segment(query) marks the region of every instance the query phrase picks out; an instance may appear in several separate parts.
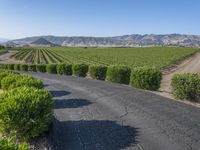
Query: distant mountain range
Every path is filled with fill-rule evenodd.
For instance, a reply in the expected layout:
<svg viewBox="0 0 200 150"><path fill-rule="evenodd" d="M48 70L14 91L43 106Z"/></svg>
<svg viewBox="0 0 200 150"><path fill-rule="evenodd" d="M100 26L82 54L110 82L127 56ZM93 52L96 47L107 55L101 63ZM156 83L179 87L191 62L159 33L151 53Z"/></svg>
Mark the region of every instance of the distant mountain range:
<svg viewBox="0 0 200 150"><path fill-rule="evenodd" d="M21 46L25 46L29 45L29 46L35 42L38 44L38 40L40 40L39 45L50 45L57 46L84 47L129 47L150 46L157 46L155 45L164 46L191 46L200 47L200 36L196 35L190 35L172 34L160 35L150 34L142 35L136 34L132 34L134 35L129 35L110 37L67 37L49 36L45 36L29 37L21 39L12 40L4 43L4 45Z"/></svg>
<svg viewBox="0 0 200 150"><path fill-rule="evenodd" d="M5 43L3 42L10 41L8 39L0 38L0 43Z"/></svg>

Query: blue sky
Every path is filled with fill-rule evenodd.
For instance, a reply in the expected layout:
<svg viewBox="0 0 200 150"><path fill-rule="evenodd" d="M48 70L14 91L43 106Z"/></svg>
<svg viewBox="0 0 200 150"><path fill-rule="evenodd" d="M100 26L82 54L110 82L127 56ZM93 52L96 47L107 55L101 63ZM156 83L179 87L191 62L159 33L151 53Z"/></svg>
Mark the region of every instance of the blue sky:
<svg viewBox="0 0 200 150"><path fill-rule="evenodd" d="M200 6L200 0L0 0L0 37L12 39L29 36L46 35L69 36L110 36L130 34L165 34L170 33L193 34L200 35L200 14L199 10Z"/></svg>

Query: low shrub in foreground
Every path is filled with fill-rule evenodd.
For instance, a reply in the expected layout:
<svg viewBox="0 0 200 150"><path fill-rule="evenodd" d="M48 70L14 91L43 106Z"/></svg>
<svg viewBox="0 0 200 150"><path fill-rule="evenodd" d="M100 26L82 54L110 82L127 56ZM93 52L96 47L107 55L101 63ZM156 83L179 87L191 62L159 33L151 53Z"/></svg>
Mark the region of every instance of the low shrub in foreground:
<svg viewBox="0 0 200 150"><path fill-rule="evenodd" d="M48 91L34 88L26 87L19 87L21 88L10 89L12 90L4 91L0 96L0 130L3 135L15 136L18 139L24 141L22 140L27 140L31 138L37 137L47 130L51 121L52 115L53 101Z"/></svg>
<svg viewBox="0 0 200 150"><path fill-rule="evenodd" d="M8 70L14 70L14 64L8 64Z"/></svg>
<svg viewBox="0 0 200 150"><path fill-rule="evenodd" d="M57 71L57 74L64 75L72 75L72 65L68 64L57 64L57 69L56 67Z"/></svg>
<svg viewBox="0 0 200 150"><path fill-rule="evenodd" d="M47 64L46 67L46 72L52 74L57 74L57 71L56 66L58 65L54 64Z"/></svg>
<svg viewBox="0 0 200 150"><path fill-rule="evenodd" d="M39 89L43 88L43 82L41 80L35 79L31 76L27 75L25 75L24 75L13 74L9 75L2 79L1 83L2 87L3 90L7 90L19 87L25 86L30 87L34 87Z"/></svg>
<svg viewBox="0 0 200 150"><path fill-rule="evenodd" d="M29 150L30 149L28 145L28 144L23 143L21 144L17 144L15 143L13 138L8 138L2 137L4 138L0 137L0 150Z"/></svg>
<svg viewBox="0 0 200 150"><path fill-rule="evenodd" d="M87 75L88 69L88 65L84 64L73 64L72 69L73 71L73 75L80 77L86 77Z"/></svg>
<svg viewBox="0 0 200 150"><path fill-rule="evenodd" d="M3 79L4 78L11 74L11 72L7 71L0 71L0 88L1 86L1 82Z"/></svg>
<svg viewBox="0 0 200 150"><path fill-rule="evenodd" d="M28 65L28 71L36 72L36 65L32 64Z"/></svg>
<svg viewBox="0 0 200 150"><path fill-rule="evenodd" d="M156 68L142 67L137 67L133 69L132 70L130 80L130 85L133 87L149 90L150 90L154 91L159 89L160 88L160 84L161 82L162 76L161 72L157 69Z"/></svg>
<svg viewBox="0 0 200 150"><path fill-rule="evenodd" d="M39 72L45 73L46 71L46 65L44 64L37 64L36 67L36 71Z"/></svg>
<svg viewBox="0 0 200 150"><path fill-rule="evenodd" d="M200 101L200 75L196 74L187 73L185 74L175 74L172 78L171 84L172 88L172 92L175 97L182 100L188 100L198 102Z"/></svg>
<svg viewBox="0 0 200 150"><path fill-rule="evenodd" d="M14 66L14 70L20 71L20 64L15 64Z"/></svg>
<svg viewBox="0 0 200 150"><path fill-rule="evenodd" d="M28 71L28 65L26 64L20 64L20 71Z"/></svg>
<svg viewBox="0 0 200 150"><path fill-rule="evenodd" d="M130 78L131 69L129 67L122 65L112 65L114 66L109 66L107 72L106 80L116 83L127 84L129 84Z"/></svg>
<svg viewBox="0 0 200 150"><path fill-rule="evenodd" d="M92 65L90 66L89 67L89 72L90 76L94 79L103 80L105 80L106 76L107 68L106 66L96 65Z"/></svg>

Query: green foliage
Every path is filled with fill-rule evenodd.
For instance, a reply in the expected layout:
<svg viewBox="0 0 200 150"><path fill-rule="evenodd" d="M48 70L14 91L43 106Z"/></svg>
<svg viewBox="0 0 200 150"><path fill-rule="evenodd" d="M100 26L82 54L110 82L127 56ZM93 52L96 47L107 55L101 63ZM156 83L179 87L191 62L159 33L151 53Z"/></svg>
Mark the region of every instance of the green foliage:
<svg viewBox="0 0 200 150"><path fill-rule="evenodd" d="M14 66L14 70L20 71L20 64L15 64Z"/></svg>
<svg viewBox="0 0 200 150"><path fill-rule="evenodd" d="M92 65L90 66L89 67L89 72L90 76L94 79L103 80L105 80L106 76L107 68L106 66L98 65Z"/></svg>
<svg viewBox="0 0 200 150"><path fill-rule="evenodd" d="M0 150L29 150L30 149L28 145L29 144L24 143L20 144L16 144L14 141L14 138L8 138L2 137L4 138L0 137Z"/></svg>
<svg viewBox="0 0 200 150"><path fill-rule="evenodd" d="M28 71L28 65L26 64L20 64L20 71Z"/></svg>
<svg viewBox="0 0 200 150"><path fill-rule="evenodd" d="M19 87L21 88L10 89L12 90L4 91L0 96L0 130L4 135L15 136L19 139L23 141L23 140L27 140L31 138L37 137L47 130L51 120L52 116L53 101L48 91L34 88L32 87Z"/></svg>
<svg viewBox="0 0 200 150"><path fill-rule="evenodd" d="M37 72L40 72L45 73L46 71L46 65L44 64L37 64L36 67Z"/></svg>
<svg viewBox="0 0 200 150"><path fill-rule="evenodd" d="M76 48L54 47L52 48L41 49L29 48L24 48L17 53L14 58L18 60L23 60L26 58L31 58L30 55L35 55L34 59L29 59L25 60L27 64L28 63L46 64L54 63L58 64L59 63L69 63L74 64L85 63L90 65L94 64L101 65L106 65L125 64L126 66L133 67L131 66L141 67L145 66L152 67L154 66L159 69L163 68L184 58L187 56L192 54L198 50L198 48L173 47L160 47L126 48L89 48L91 47L85 48Z"/></svg>
<svg viewBox="0 0 200 150"><path fill-rule="evenodd" d="M28 71L36 72L36 65L32 64L28 65Z"/></svg>
<svg viewBox="0 0 200 150"><path fill-rule="evenodd" d="M8 66L8 70L14 70L14 64L7 64Z"/></svg>
<svg viewBox="0 0 200 150"><path fill-rule="evenodd" d="M6 77L12 73L8 71L0 71L0 86L1 88L1 83L2 79Z"/></svg>
<svg viewBox="0 0 200 150"><path fill-rule="evenodd" d="M3 69L7 70L8 68L8 64L1 64L1 69Z"/></svg>
<svg viewBox="0 0 200 150"><path fill-rule="evenodd" d="M72 65L70 64L57 64L57 73L61 75L72 75Z"/></svg>
<svg viewBox="0 0 200 150"><path fill-rule="evenodd" d="M129 84L131 69L129 67L122 65L112 65L114 66L109 66L107 71L107 75L106 80L116 83L127 84Z"/></svg>
<svg viewBox="0 0 200 150"><path fill-rule="evenodd" d="M57 74L57 67L56 69L57 65L55 64L47 64L46 67L46 72L52 74Z"/></svg>
<svg viewBox="0 0 200 150"><path fill-rule="evenodd" d="M196 74L186 73L184 74L175 74L172 79L171 84L172 88L172 92L175 97L182 100L188 100L198 102L200 101L200 75Z"/></svg>
<svg viewBox="0 0 200 150"><path fill-rule="evenodd" d="M0 46L0 50L6 49L5 48L5 46L1 45Z"/></svg>
<svg viewBox="0 0 200 150"><path fill-rule="evenodd" d="M80 77L86 77L87 75L88 69L88 65L84 64L74 64L72 65L73 75Z"/></svg>
<svg viewBox="0 0 200 150"><path fill-rule="evenodd" d="M19 87L25 86L30 87L34 87L39 89L43 88L43 82L41 80L35 79L31 76L27 75L25 75L11 74L3 78L1 82L2 88L4 90L8 90Z"/></svg>
<svg viewBox="0 0 200 150"><path fill-rule="evenodd" d="M4 69L4 64L0 64L0 69Z"/></svg>
<svg viewBox="0 0 200 150"><path fill-rule="evenodd" d="M159 70L155 68L143 67L137 67L133 69L132 70L130 81L130 85L137 88L145 89L154 91L159 89L161 80L162 79L162 75L160 71Z"/></svg>

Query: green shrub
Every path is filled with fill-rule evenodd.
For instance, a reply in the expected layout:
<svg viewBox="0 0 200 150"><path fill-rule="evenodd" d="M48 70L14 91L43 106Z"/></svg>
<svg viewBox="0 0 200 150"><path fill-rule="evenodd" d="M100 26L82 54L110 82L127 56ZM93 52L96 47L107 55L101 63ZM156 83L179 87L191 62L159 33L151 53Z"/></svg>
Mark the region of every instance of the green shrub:
<svg viewBox="0 0 200 150"><path fill-rule="evenodd" d="M130 78L131 69L129 67L122 65L112 65L114 66L110 66L108 67L106 79L109 81L116 83L127 84L129 84Z"/></svg>
<svg viewBox="0 0 200 150"><path fill-rule="evenodd" d="M0 96L0 130L3 135L16 136L17 139L24 140L28 140L31 138L37 137L43 133L44 132L48 130L48 127L51 121L52 115L53 101L48 91L34 88L32 87L19 87L21 88L10 89L12 90L4 91Z"/></svg>
<svg viewBox="0 0 200 150"><path fill-rule="evenodd" d="M0 137L0 150L29 150L30 149L28 145L29 144L24 143L20 144L16 144L14 141L14 138L8 138L2 137L4 138Z"/></svg>
<svg viewBox="0 0 200 150"><path fill-rule="evenodd" d="M32 64L28 65L28 71L36 72L36 65Z"/></svg>
<svg viewBox="0 0 200 150"><path fill-rule="evenodd" d="M11 74L13 74L11 72L7 71L0 71L0 89L2 84L2 79L6 77Z"/></svg>
<svg viewBox="0 0 200 150"><path fill-rule="evenodd" d="M8 64L8 70L14 70L14 64Z"/></svg>
<svg viewBox="0 0 200 150"><path fill-rule="evenodd" d="M35 79L31 76L27 75L22 75L12 74L10 75L9 75L3 78L1 82L2 88L4 90L8 90L19 87L25 86L30 87L34 87L39 89L43 88L43 82L41 80Z"/></svg>
<svg viewBox="0 0 200 150"><path fill-rule="evenodd" d="M160 84L161 82L162 76L161 72L157 69L156 68L142 67L137 67L133 69L132 70L130 80L130 85L134 87L148 90L158 90L160 88Z"/></svg>
<svg viewBox="0 0 200 150"><path fill-rule="evenodd" d="M0 69L4 69L5 64L0 64Z"/></svg>
<svg viewBox="0 0 200 150"><path fill-rule="evenodd" d="M200 101L200 75L196 74L186 73L184 74L175 74L172 78L171 84L172 88L172 92L175 97L182 100L188 100L198 102Z"/></svg>
<svg viewBox="0 0 200 150"><path fill-rule="evenodd" d="M96 65L92 65L90 66L89 67L89 72L90 76L94 79L103 80L105 80L106 76L107 68L106 66Z"/></svg>
<svg viewBox="0 0 200 150"><path fill-rule="evenodd" d="M28 71L28 65L26 64L20 64L20 71Z"/></svg>
<svg viewBox="0 0 200 150"><path fill-rule="evenodd" d="M37 72L40 72L45 73L46 71L46 65L44 64L37 64L36 67Z"/></svg>
<svg viewBox="0 0 200 150"><path fill-rule="evenodd" d="M15 64L14 66L14 70L16 70L20 71L20 64Z"/></svg>
<svg viewBox="0 0 200 150"><path fill-rule="evenodd" d="M7 70L8 68L8 64L1 64L1 69L3 69Z"/></svg>
<svg viewBox="0 0 200 150"><path fill-rule="evenodd" d="M46 67L46 72L52 74L57 74L57 71L56 66L58 65L54 64L47 64Z"/></svg>
<svg viewBox="0 0 200 150"><path fill-rule="evenodd" d="M87 75L88 69L88 65L84 64L73 64L72 69L73 71L73 75L80 77L86 77Z"/></svg>
<svg viewBox="0 0 200 150"><path fill-rule="evenodd" d="M72 65L68 64L57 64L57 73L61 75L72 75Z"/></svg>

